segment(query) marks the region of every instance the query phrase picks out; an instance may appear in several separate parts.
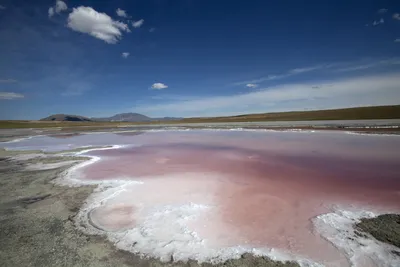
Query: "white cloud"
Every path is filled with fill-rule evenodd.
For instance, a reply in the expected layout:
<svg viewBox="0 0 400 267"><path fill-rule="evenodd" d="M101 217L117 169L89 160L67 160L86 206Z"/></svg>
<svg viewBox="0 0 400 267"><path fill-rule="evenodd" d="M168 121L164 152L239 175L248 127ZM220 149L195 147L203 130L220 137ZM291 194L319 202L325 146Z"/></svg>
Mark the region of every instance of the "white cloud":
<svg viewBox="0 0 400 267"><path fill-rule="evenodd" d="M127 16L127 15L126 11L119 8L116 10L116 13L118 16L126 18Z"/></svg>
<svg viewBox="0 0 400 267"><path fill-rule="evenodd" d="M135 107L135 111L153 116L212 116L267 112L274 111L303 110L304 108L313 109L319 109L336 108L352 106L381 105L398 104L398 99L400 99L400 92L397 87L400 83L400 73L395 73L388 75L373 76L365 77L365 76L334 81L325 81L309 83L287 84L265 88L247 93L225 96L216 96L199 99L184 101L175 101L167 103L154 105L142 105Z"/></svg>
<svg viewBox="0 0 400 267"><path fill-rule="evenodd" d="M110 44L114 44L118 42L122 37L122 31L128 32L130 31L128 25L124 23L118 21L114 21L111 17L104 13L100 13L90 7L79 6L81 7L76 8L69 14L67 26L73 30L79 32L88 34L94 37L102 40Z"/></svg>
<svg viewBox="0 0 400 267"><path fill-rule="evenodd" d="M141 19L137 21L133 21L132 24L132 26L135 28L139 28L143 25L144 21L145 20Z"/></svg>
<svg viewBox="0 0 400 267"><path fill-rule="evenodd" d="M393 41L395 42L400 42L400 38L398 38Z"/></svg>
<svg viewBox="0 0 400 267"><path fill-rule="evenodd" d="M382 18L378 21L379 20L375 20L372 24L374 26L376 26L380 24L384 24L384 19Z"/></svg>
<svg viewBox="0 0 400 267"><path fill-rule="evenodd" d="M154 83L151 87L151 89L159 90L168 88L168 86L162 83Z"/></svg>
<svg viewBox="0 0 400 267"><path fill-rule="evenodd" d="M379 15L380 14L383 14L387 12L389 10L385 8L382 8L378 10Z"/></svg>
<svg viewBox="0 0 400 267"><path fill-rule="evenodd" d="M55 12L58 13L59 13L68 9L68 8L65 2L61 1L62 0L57 0L56 3L55 8Z"/></svg>
<svg viewBox="0 0 400 267"><path fill-rule="evenodd" d="M128 58L130 54L129 52L123 52L122 55L123 58Z"/></svg>
<svg viewBox="0 0 400 267"><path fill-rule="evenodd" d="M0 92L0 99L5 100L9 100L21 98L24 98L24 95L18 93L8 92Z"/></svg>
<svg viewBox="0 0 400 267"><path fill-rule="evenodd" d="M156 30L153 26L153 28L151 28L150 27L149 32L154 32Z"/></svg>
<svg viewBox="0 0 400 267"><path fill-rule="evenodd" d="M0 83L16 83L17 81L18 80L12 79L0 79Z"/></svg>
<svg viewBox="0 0 400 267"><path fill-rule="evenodd" d="M255 88L259 86L257 84L249 83L245 85L247 86L245 87L251 88Z"/></svg>
<svg viewBox="0 0 400 267"><path fill-rule="evenodd" d="M0 6L0 10L2 10L6 9L6 7L1 5Z"/></svg>
<svg viewBox="0 0 400 267"><path fill-rule="evenodd" d="M400 20L400 14L398 13L394 13L396 14L393 14L392 18L393 16L393 19L398 20Z"/></svg>
<svg viewBox="0 0 400 267"><path fill-rule="evenodd" d="M48 16L51 17L55 14L53 6L52 8L51 6L48 10Z"/></svg>
<svg viewBox="0 0 400 267"><path fill-rule="evenodd" d="M61 1L62 0L57 0L55 4L55 6L51 7L48 9L48 13L49 17L51 17L57 13L58 14L62 12L63 11L67 10L68 8L65 2Z"/></svg>

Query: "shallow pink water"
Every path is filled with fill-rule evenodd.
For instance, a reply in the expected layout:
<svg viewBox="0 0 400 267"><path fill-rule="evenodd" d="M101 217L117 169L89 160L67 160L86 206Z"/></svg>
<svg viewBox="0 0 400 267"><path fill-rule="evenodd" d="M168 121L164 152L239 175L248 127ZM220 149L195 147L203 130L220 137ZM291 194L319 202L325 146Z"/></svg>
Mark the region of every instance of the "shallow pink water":
<svg viewBox="0 0 400 267"><path fill-rule="evenodd" d="M73 136L67 139L43 137L23 141L9 145L30 149L63 149L91 145L126 145L119 149L91 151L85 154L101 158L94 163L77 170L78 177L83 181L123 180L127 182L120 191L102 200L101 205L90 212L91 223L100 229L111 232L125 231L137 227L152 230L143 232L141 237L160 243L162 248L167 247L171 240L181 242L186 249L190 238L178 223L184 221L185 227L199 236L209 248L220 248L234 246L265 247L276 248L309 258L331 266L347 266L348 262L344 255L315 232L311 220L315 216L329 212L334 205L346 206L353 205L358 207L400 212L400 136L377 136L351 135L339 132L295 133L291 132L189 131L185 132L150 132L138 134L101 134ZM134 236L128 243L130 248L136 241ZM128 181L141 181L141 185L129 184ZM198 216L186 219L187 214ZM207 207L203 209L195 205Z"/></svg>
<svg viewBox="0 0 400 267"><path fill-rule="evenodd" d="M82 179L93 180L123 179L144 181L144 185L129 187L105 205L92 213L92 218L100 228L112 231L135 226L137 218L141 216L137 211L139 205L146 208L161 205L182 205L189 202L213 206L212 212L205 213L195 220L188 223L190 229L196 232L212 246L219 247L241 245L278 248L327 263L337 262L341 267L346 265L346 259L330 244L313 232L311 218L329 211L332 205L355 205L396 210L400 210L400 138L377 136L353 136L340 133L206 133L179 133L152 133L130 138L142 146L92 152L88 154L101 157L99 161L82 169Z"/></svg>

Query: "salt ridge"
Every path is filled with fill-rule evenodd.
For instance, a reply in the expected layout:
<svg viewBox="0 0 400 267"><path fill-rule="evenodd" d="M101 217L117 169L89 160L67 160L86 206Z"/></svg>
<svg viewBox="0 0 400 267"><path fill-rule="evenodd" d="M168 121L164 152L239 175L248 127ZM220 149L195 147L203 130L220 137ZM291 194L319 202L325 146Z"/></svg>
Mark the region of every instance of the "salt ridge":
<svg viewBox="0 0 400 267"><path fill-rule="evenodd" d="M400 261L399 257L394 255L391 251L396 251L400 252L400 249L390 245L385 244L371 237L367 238L355 234L354 224L360 222L360 219L365 218L372 218L388 212L372 212L355 208L351 209L343 209L335 208L334 212L320 215L313 219L313 223L318 233L334 245L340 250L344 252L350 261L351 265L355 267L375 266L390 267L396 267L400 266Z"/></svg>

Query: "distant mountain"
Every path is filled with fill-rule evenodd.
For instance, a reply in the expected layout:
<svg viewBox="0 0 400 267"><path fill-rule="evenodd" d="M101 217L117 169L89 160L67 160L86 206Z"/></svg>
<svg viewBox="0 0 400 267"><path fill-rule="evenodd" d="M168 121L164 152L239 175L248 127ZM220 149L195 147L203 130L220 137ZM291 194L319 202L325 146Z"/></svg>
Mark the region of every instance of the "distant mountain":
<svg viewBox="0 0 400 267"><path fill-rule="evenodd" d="M137 113L120 113L122 114L117 114L113 116L109 117L101 118L91 118L91 120L96 121L112 121L131 122L143 122L156 121L160 121L177 120L182 118L167 117L159 118L153 118Z"/></svg>
<svg viewBox="0 0 400 267"><path fill-rule="evenodd" d="M182 117L163 117L161 118L152 118L153 121L164 121L179 120L184 118Z"/></svg>
<svg viewBox="0 0 400 267"><path fill-rule="evenodd" d="M166 117L160 118L151 118L142 114L136 113L121 113L110 117L98 118L89 118L82 116L77 115L57 114L52 115L45 118L39 119L42 121L83 121L90 122L88 121L112 122L110 121L119 122L142 122L159 121L163 121L178 120L183 118Z"/></svg>
<svg viewBox="0 0 400 267"><path fill-rule="evenodd" d="M92 121L92 120L86 117L82 116L75 115L59 114L55 114L50 116L49 116L45 118L39 119L42 121Z"/></svg>
<svg viewBox="0 0 400 267"><path fill-rule="evenodd" d="M113 121L132 122L140 122L149 121L153 120L151 118L141 114L137 113L120 113L122 114L117 114L113 116L104 118L91 118L92 120L97 121Z"/></svg>

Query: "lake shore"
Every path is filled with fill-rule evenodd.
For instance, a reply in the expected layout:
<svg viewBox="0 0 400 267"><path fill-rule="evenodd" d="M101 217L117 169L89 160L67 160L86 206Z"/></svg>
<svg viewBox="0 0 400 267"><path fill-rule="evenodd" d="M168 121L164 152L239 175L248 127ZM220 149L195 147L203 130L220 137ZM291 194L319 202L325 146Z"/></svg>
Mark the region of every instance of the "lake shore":
<svg viewBox="0 0 400 267"><path fill-rule="evenodd" d="M118 127L114 124L104 125L99 125L95 124L90 126L77 124L60 124L58 128L56 126L41 128L20 128L0 129L0 142L7 142L33 136L46 135L56 138L66 138L89 133L112 132L124 134L149 130L169 130L167 129L180 130L194 129L205 130L222 130L233 129L254 130L277 131L344 131L348 133L359 134L373 134L396 135L400 135L400 122L378 125L348 125L344 123L336 125L305 125L283 126L279 125L269 126L254 124L248 124L234 123L225 125L213 124L192 124L182 125L178 124L164 125L143 125L125 124Z"/></svg>

